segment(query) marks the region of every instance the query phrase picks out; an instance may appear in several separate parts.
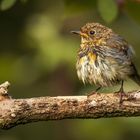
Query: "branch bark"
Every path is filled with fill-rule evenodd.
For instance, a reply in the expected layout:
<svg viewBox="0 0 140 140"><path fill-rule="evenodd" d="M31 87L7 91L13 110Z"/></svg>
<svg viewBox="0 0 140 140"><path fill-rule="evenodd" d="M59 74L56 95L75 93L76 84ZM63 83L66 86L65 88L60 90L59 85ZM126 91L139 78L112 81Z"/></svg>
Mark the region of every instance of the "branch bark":
<svg viewBox="0 0 140 140"><path fill-rule="evenodd" d="M87 118L91 118L95 119L98 118L119 117L123 117L140 116L140 91L135 91L127 93L127 94L128 95L123 97L123 103L121 104L119 103L120 99L119 96L115 95L114 93L104 94L95 94L89 97L85 96L69 96L47 97L42 97L23 99L13 99L9 96L7 91L8 91L9 84L10 83L6 82L1 85L0 86L0 128L3 129L8 129L17 125L22 124L40 121L56 120L67 119L81 118L82 119Z"/></svg>

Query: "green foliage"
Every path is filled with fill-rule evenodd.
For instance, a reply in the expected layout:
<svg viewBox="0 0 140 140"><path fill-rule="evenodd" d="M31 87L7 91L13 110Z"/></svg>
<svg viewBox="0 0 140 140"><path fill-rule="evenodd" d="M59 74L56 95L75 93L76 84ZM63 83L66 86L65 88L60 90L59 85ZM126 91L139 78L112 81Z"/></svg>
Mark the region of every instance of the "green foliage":
<svg viewBox="0 0 140 140"><path fill-rule="evenodd" d="M130 1L130 0L126 2L125 10L128 14L129 16L133 18L133 19L139 23L140 23L140 14L139 16L140 10L140 3L132 1Z"/></svg>
<svg viewBox="0 0 140 140"><path fill-rule="evenodd" d="M0 4L0 10L3 11L7 10L13 7L17 1L18 0L2 0ZM25 3L29 0L20 0L21 3Z"/></svg>
<svg viewBox="0 0 140 140"><path fill-rule="evenodd" d="M101 16L107 23L109 23L116 19L116 18L118 14L118 10L117 3L116 4L115 0L98 0L98 9Z"/></svg>
<svg viewBox="0 0 140 140"><path fill-rule="evenodd" d="M4 5L11 2L10 6L5 6L3 13L0 5L0 79L0 83L7 80L12 84L9 90L9 94L14 98L24 98L40 96L81 95L90 92L95 89L95 86L88 84L84 85L78 81L75 67L77 52L80 45L80 37L70 34L70 30L79 30L81 26L88 22L102 22L102 19L109 24L109 26L116 32L125 37L128 42L133 45L136 52L136 56L134 62L140 74L140 62L139 64L140 56L140 43L139 39L140 35L140 3L133 0L87 0L46 0L42 1L36 0L14 0L16 1L8 0L1 0L0 4ZM69 120L33 123L26 125L21 125L7 131L0 131L0 140L29 140L33 139L35 140L47 138L52 140L56 139L89 140L98 140L102 139L113 140L123 140L140 139L140 120L135 118L121 118L117 119L113 118L111 119L83 120L74 120L76 119ZM135 90L140 88L130 80L128 80L125 83L125 91ZM101 92L113 92L119 90L119 85L111 88L104 88ZM124 2L120 10L118 12L118 7L120 7L120 3L115 3L115 1Z"/></svg>
<svg viewBox="0 0 140 140"><path fill-rule="evenodd" d="M19 0L23 3L25 3L29 0Z"/></svg>
<svg viewBox="0 0 140 140"><path fill-rule="evenodd" d="M7 10L13 6L16 2L18 0L2 0L0 6L0 8L2 11Z"/></svg>

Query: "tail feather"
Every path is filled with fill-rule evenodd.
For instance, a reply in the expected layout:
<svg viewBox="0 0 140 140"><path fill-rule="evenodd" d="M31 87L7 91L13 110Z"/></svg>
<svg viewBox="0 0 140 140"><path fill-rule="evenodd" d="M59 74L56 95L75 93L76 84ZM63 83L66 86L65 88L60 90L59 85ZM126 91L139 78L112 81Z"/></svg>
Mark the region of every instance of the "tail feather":
<svg viewBox="0 0 140 140"><path fill-rule="evenodd" d="M136 74L138 75L133 75L129 77L134 81L140 86L140 75Z"/></svg>
<svg viewBox="0 0 140 140"><path fill-rule="evenodd" d="M130 78L134 81L140 86L140 76L137 71L135 66L133 65L135 64L132 64L134 72L135 73L131 75Z"/></svg>

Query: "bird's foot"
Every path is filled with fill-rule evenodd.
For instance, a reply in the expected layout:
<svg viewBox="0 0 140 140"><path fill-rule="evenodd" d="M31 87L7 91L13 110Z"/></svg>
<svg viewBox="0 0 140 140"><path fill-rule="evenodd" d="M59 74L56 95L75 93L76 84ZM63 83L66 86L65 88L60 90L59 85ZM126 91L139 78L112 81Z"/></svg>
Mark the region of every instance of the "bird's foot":
<svg viewBox="0 0 140 140"><path fill-rule="evenodd" d="M101 88L102 87L98 87L96 90L91 92L87 94L87 97L89 97L96 94L96 95L100 95L100 93L98 92Z"/></svg>
<svg viewBox="0 0 140 140"><path fill-rule="evenodd" d="M93 95L100 95L100 93L96 91L91 91L93 92L87 93L87 97L89 97Z"/></svg>
<svg viewBox="0 0 140 140"><path fill-rule="evenodd" d="M119 96L119 103L122 104L124 100L123 101L123 97L126 97L128 95L122 90L120 90L114 93L117 93L114 95Z"/></svg>

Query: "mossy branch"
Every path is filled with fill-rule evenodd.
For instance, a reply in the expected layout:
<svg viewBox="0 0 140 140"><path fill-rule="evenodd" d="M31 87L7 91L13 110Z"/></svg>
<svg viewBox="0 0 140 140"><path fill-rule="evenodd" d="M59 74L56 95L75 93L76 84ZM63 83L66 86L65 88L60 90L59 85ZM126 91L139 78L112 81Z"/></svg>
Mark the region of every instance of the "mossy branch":
<svg viewBox="0 0 140 140"><path fill-rule="evenodd" d="M140 91L136 91L128 93L127 96L123 97L123 102L121 105L119 96L115 95L114 93L104 94L95 94L89 97L85 96L69 96L47 97L42 97L23 99L15 99L11 98L8 94L8 90L9 84L10 83L6 82L0 85L0 128L3 129L8 129L12 127L14 127L20 124L22 124L40 121L56 120L67 119L76 119L74 118L87 119L91 118L94 119L100 118L117 117L129 117L140 116Z"/></svg>

